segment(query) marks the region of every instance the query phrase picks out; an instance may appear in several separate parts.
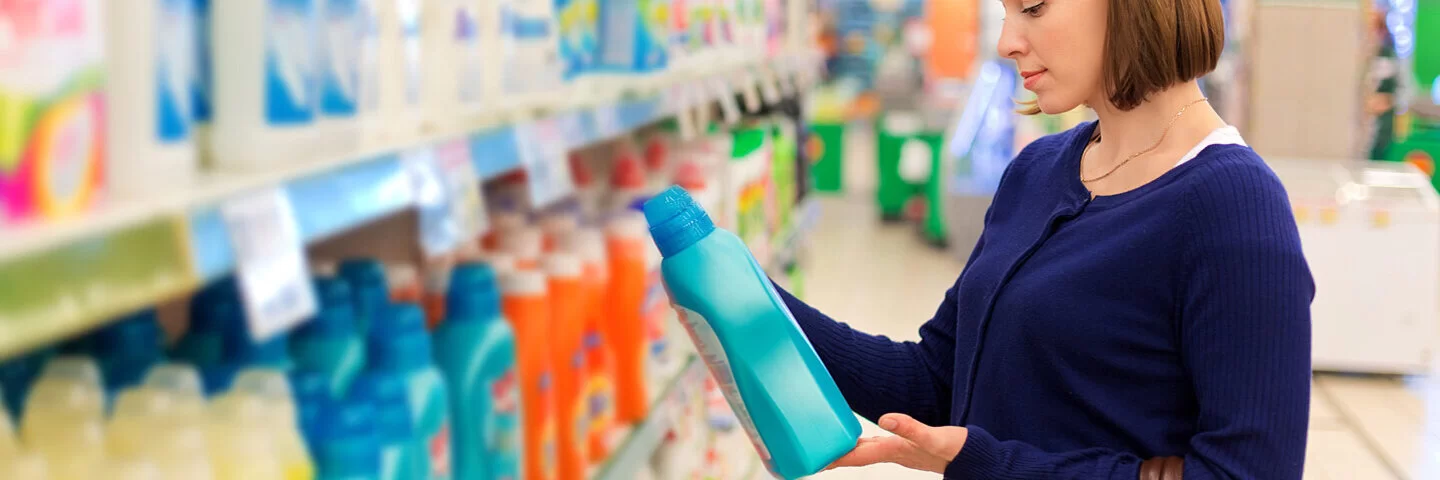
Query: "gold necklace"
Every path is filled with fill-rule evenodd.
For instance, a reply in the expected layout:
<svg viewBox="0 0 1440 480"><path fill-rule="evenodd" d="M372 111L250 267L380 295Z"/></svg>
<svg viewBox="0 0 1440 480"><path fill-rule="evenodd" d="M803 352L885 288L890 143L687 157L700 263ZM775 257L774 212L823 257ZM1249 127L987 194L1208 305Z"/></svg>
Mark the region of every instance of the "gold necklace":
<svg viewBox="0 0 1440 480"><path fill-rule="evenodd" d="M1092 183L1106 178L1128 163L1132 160L1138 157L1151 152L1159 147L1175 123L1185 112L1189 107L1209 99L1202 97L1183 106L1172 118L1163 131L1161 135L1153 145L1129 156L1117 164L1104 174L1089 179L1085 179L1082 172L1080 176L1081 183ZM1086 146L1086 151L1099 141L1098 124L1096 127L1096 133L1090 144ZM1082 160L1084 153L1086 152L1082 152Z"/></svg>

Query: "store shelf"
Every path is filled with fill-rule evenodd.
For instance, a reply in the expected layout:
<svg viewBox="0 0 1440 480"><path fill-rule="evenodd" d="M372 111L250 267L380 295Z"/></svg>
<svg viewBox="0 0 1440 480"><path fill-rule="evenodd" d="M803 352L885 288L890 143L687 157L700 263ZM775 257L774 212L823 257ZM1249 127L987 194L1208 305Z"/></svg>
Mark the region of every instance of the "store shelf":
<svg viewBox="0 0 1440 480"><path fill-rule="evenodd" d="M667 409L657 407L670 403L670 400L682 394L681 389L682 380L691 375L703 375L704 364L693 354L689 354L674 374L669 376L662 389L657 389L657 394L650 404L652 408L650 414L641 422L623 434L624 439L606 461L588 477L597 480L630 480L638 477L638 473L642 468L646 468L653 455L659 447L671 425L673 417Z"/></svg>
<svg viewBox="0 0 1440 480"><path fill-rule="evenodd" d="M795 65L815 65L813 51L781 55L767 60L717 63L702 70L679 71L606 89L603 95L572 96L570 103L506 111L449 132L433 132L410 141L292 163L262 171L209 173L189 185L178 185L142 198L112 198L83 215L69 219L0 227L0 360L187 290L231 272L235 267L235 254L221 209L228 201L269 189L279 189L290 202L302 242L308 245L414 206L405 156L418 150L437 149L463 143L479 181L522 168L518 131L540 122L559 129L567 150L597 143L673 116L675 112L714 101L714 96L698 98L675 93L700 79L753 79L756 72L789 72L799 78ZM117 264L117 274L102 274L68 263L72 258L86 258L99 265ZM132 241L136 235L149 241Z"/></svg>

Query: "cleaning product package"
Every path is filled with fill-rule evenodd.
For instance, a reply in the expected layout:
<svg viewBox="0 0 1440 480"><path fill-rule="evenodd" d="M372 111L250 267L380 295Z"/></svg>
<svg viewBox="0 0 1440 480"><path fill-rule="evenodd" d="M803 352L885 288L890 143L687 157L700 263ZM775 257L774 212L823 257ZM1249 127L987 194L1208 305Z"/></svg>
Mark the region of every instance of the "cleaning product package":
<svg viewBox="0 0 1440 480"><path fill-rule="evenodd" d="M661 269L674 307L681 313L682 321L769 471L784 478L800 478L820 471L855 446L860 432L859 424L826 368L757 262L737 236L715 227L701 207L681 187L671 187L644 205L651 235L664 258Z"/></svg>
<svg viewBox="0 0 1440 480"><path fill-rule="evenodd" d="M309 157L324 139L323 130L316 128L319 114L317 48L319 21L316 0L211 0L211 18L225 20L212 22L210 31L214 110L211 142L214 161L219 168L243 170L263 169Z"/></svg>
<svg viewBox="0 0 1440 480"><path fill-rule="evenodd" d="M144 0L122 8L107 8L106 36L108 77L107 122L110 128L106 138L113 166L109 171L114 191L120 196L142 196L160 187L174 187L191 181L198 169L191 125L194 117L190 90L195 74L195 6L193 0Z"/></svg>

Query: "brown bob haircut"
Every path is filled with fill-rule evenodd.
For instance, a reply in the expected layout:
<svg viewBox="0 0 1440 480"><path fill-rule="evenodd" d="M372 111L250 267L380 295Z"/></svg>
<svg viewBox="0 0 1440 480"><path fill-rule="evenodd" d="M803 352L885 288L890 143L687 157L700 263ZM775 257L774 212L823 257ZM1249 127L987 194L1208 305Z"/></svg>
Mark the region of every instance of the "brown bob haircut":
<svg viewBox="0 0 1440 480"><path fill-rule="evenodd" d="M1110 0L1102 64L1103 85L1113 106L1125 112L1140 105L1152 94L1176 84L1196 79L1214 70L1224 45L1224 22L1219 0ZM1020 113L1031 115L1042 112L1033 100L1021 103Z"/></svg>

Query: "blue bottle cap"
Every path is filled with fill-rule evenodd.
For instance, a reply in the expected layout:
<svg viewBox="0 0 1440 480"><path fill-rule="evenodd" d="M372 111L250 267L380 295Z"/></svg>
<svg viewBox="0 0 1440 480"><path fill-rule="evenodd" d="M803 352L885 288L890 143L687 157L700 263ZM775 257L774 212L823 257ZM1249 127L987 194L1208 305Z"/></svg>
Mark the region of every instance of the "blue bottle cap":
<svg viewBox="0 0 1440 480"><path fill-rule="evenodd" d="M158 322L155 311L148 309L133 314L103 328L95 333L92 350L102 372L102 377L107 390L113 392L139 384L151 367L164 360L164 333Z"/></svg>
<svg viewBox="0 0 1440 480"><path fill-rule="evenodd" d="M316 424L314 448L316 465L330 478L378 478L382 463L380 443L373 424L376 409L370 402L354 399L335 403L333 407L322 410Z"/></svg>
<svg viewBox="0 0 1440 480"><path fill-rule="evenodd" d="M13 424L17 424L23 413L26 399L29 393L30 388L38 377L44 364L55 352L51 349L42 349L22 356L10 359L0 364L0 389L3 389L4 401L12 416Z"/></svg>
<svg viewBox="0 0 1440 480"><path fill-rule="evenodd" d="M208 398L228 391L242 367L233 363L219 363L221 364L205 365L200 367L200 374L205 393Z"/></svg>
<svg viewBox="0 0 1440 480"><path fill-rule="evenodd" d="M644 203L644 212L646 219L650 226L650 233L662 255L668 257L681 251L713 232L715 227L711 219L682 187L672 186Z"/></svg>
<svg viewBox="0 0 1440 480"><path fill-rule="evenodd" d="M355 303L358 325L370 327L376 322L376 317L383 316L383 311L389 303L389 291L383 264L377 260L371 259L349 259L342 262L338 268L339 275L350 284Z"/></svg>
<svg viewBox="0 0 1440 480"><path fill-rule="evenodd" d="M409 408L407 387L402 377L392 373L372 371L361 376L356 382L351 393L352 398L372 403L376 410L373 421L377 432L381 439L381 443L405 442L411 438L413 430Z"/></svg>
<svg viewBox="0 0 1440 480"><path fill-rule="evenodd" d="M346 335L354 333L357 328L352 292L347 282L336 278L319 277L314 280L314 284L319 302L319 308L315 316L301 326L299 333L306 335Z"/></svg>
<svg viewBox="0 0 1440 480"><path fill-rule="evenodd" d="M432 363L431 343L429 335L425 328L423 311L415 304L403 303L388 307L382 316L383 320L372 330L367 342L367 358L372 369L386 371L411 371L423 368Z"/></svg>
<svg viewBox="0 0 1440 480"><path fill-rule="evenodd" d="M225 290L222 285L228 285L233 287L234 283L222 281L207 288L193 298L190 307L190 320L187 335L207 334L224 335L243 329L244 321L244 313L238 290Z"/></svg>
<svg viewBox="0 0 1440 480"><path fill-rule="evenodd" d="M500 312L500 302L499 291L494 270L488 264L475 262L458 264L452 271L446 302L446 312L447 320L469 321L474 320L481 321L498 317Z"/></svg>

